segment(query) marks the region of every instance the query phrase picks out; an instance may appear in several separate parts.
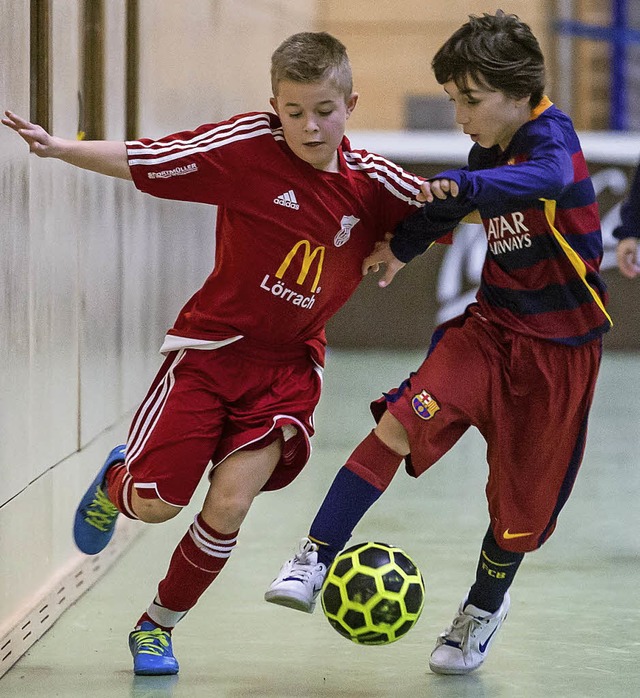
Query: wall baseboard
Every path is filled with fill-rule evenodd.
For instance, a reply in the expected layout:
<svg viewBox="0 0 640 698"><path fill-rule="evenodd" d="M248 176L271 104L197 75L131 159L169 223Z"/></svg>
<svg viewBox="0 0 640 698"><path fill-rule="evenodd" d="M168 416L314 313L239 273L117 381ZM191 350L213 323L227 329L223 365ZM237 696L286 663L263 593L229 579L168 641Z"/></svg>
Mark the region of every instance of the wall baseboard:
<svg viewBox="0 0 640 698"><path fill-rule="evenodd" d="M36 598L28 606L25 612L18 612L4 627L0 627L0 678L8 671L44 633L52 627L65 610L72 606L82 595L92 587L134 540L142 529L140 523L121 516L112 540L102 553L89 557L78 553L78 558L73 561L62 574L48 581Z"/></svg>

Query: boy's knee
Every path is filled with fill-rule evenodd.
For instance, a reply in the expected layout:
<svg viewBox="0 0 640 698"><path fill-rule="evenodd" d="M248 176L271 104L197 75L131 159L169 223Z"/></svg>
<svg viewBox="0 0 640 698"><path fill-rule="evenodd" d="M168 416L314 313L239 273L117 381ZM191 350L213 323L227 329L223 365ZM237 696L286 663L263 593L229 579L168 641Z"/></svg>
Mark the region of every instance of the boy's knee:
<svg viewBox="0 0 640 698"><path fill-rule="evenodd" d="M247 496L243 493L238 492L236 493L217 493L212 496L208 496L204 504L202 512L203 517L206 523L216 530L222 533L228 533L238 530L242 524L251 506L253 499Z"/></svg>
<svg viewBox="0 0 640 698"><path fill-rule="evenodd" d="M134 505L134 510L139 519L146 523L162 523L175 517L181 511L181 507L171 505L159 499L148 499L137 496Z"/></svg>
<svg viewBox="0 0 640 698"><path fill-rule="evenodd" d="M378 439L389 449L402 457L407 456L411 451L407 432L401 422L387 411L385 411L376 427L375 426L374 432Z"/></svg>

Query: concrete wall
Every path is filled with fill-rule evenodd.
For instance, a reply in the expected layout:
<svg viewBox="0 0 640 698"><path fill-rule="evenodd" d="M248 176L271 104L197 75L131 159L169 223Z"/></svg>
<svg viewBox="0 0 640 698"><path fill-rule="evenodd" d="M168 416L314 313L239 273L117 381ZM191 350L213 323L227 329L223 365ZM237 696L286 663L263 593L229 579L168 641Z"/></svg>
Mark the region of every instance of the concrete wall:
<svg viewBox="0 0 640 698"><path fill-rule="evenodd" d="M72 544L71 529L75 506L109 449L125 437L130 416L160 364L159 345L178 310L209 273L212 265L215 211L210 207L161 201L138 193L131 183L80 171L67 165L30 156L21 139L4 127L0 128L0 526L0 637L45 594L54 581L83 559ZM312 28L315 3L297 0L189 1L188 5L170 0L140 0L140 133L155 136L227 116L234 111L268 108L270 53L283 38L297 30ZM80 72L81 0L52 0L52 125L55 134L73 139L77 131ZM0 1L0 108L29 116L29 2ZM124 139L125 1L109 0L105 4L106 87L105 112L107 138Z"/></svg>

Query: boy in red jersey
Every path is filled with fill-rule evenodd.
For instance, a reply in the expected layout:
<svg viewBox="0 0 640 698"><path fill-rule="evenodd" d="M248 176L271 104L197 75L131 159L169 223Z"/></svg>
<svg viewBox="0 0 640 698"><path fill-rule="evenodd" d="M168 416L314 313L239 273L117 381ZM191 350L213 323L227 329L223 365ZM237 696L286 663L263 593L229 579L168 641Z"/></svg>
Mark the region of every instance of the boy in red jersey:
<svg viewBox="0 0 640 698"><path fill-rule="evenodd" d="M489 477L486 490L490 521L482 546L475 579L450 627L441 634L429 660L432 671L445 674L466 674L480 666L510 607L509 588L525 553L539 548L553 532L559 513L570 494L582 459L588 418L601 357L601 338L611 324L605 308L606 291L598 271L603 250L595 195L575 131L569 119L544 96L544 58L530 28L515 16L500 12L471 18L440 48L433 61L434 73L455 106L457 121L474 142L467 167L443 172L423 186L429 204L398 225L390 243L381 242L365 264L366 269L387 265L381 285L387 285L403 264L426 249L447 220L451 229L477 209L485 229L488 245L479 292L464 314L436 328L426 360L402 385L371 405L378 426L362 441L338 473L296 555L286 563L264 596L269 601L311 613L329 564L344 547L358 521L385 490L404 458L409 474L418 477L450 449L470 426L476 426L487 442Z"/></svg>
<svg viewBox="0 0 640 698"><path fill-rule="evenodd" d="M154 600L138 621L129 639L136 674L173 674L179 670L171 646L171 630L215 579L234 549L240 526L258 492L285 487L297 476L309 457L314 411L320 395L324 359L326 322L352 294L362 278L362 261L397 223L419 207L421 180L375 154L352 149L343 132L359 96L352 90L351 68L344 46L329 34L304 32L286 39L272 55L273 113L250 113L157 140L144 139L127 143L67 141L48 135L43 129L8 112L2 122L22 136L36 155L61 159L76 166L133 181L138 188L155 196L217 205L215 270L181 311L161 350L167 357L134 419L126 445L114 448L81 501L76 514L74 536L79 549L91 555L100 552L110 540L118 514L156 524L174 517L189 501L210 461L214 464L204 505L175 551Z"/></svg>

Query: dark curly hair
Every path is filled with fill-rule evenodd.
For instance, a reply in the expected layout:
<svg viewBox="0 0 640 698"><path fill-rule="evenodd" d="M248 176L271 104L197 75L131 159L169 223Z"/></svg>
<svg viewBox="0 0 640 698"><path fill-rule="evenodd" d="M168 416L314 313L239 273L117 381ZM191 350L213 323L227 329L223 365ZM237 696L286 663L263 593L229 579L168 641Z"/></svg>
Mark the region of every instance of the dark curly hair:
<svg viewBox="0 0 640 698"><path fill-rule="evenodd" d="M461 91L467 91L469 78L480 85L485 85L502 92L515 100L529 95L531 108L537 106L544 94L545 80L544 58L538 42L528 25L520 20L518 16L498 10L495 15L485 13L481 16L469 16L469 21L460 27L437 52L431 66L440 85L453 80Z"/></svg>

